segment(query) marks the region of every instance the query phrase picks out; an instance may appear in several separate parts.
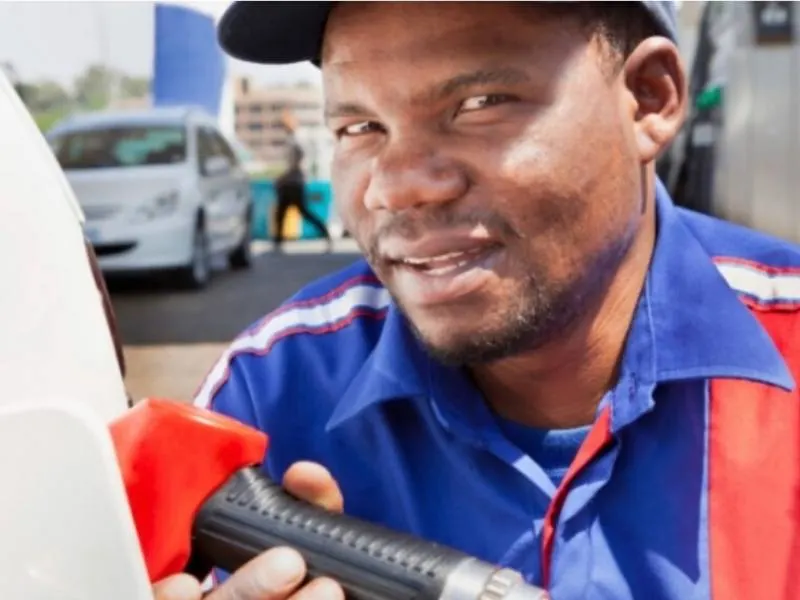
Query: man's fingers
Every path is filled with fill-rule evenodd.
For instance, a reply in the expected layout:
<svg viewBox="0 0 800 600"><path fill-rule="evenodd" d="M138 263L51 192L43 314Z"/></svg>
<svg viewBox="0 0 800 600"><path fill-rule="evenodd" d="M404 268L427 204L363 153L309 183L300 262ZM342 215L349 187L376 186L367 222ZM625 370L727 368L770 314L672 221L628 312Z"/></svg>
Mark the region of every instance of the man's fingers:
<svg viewBox="0 0 800 600"><path fill-rule="evenodd" d="M293 549L280 547L272 549L253 559L238 570L216 590L206 597L207 600L284 600L290 597L294 591L304 580L306 573L306 566L300 554Z"/></svg>
<svg viewBox="0 0 800 600"><path fill-rule="evenodd" d="M291 600L345 600L344 592L341 586L334 580L322 577L312 581L302 588L292 596Z"/></svg>
<svg viewBox="0 0 800 600"><path fill-rule="evenodd" d="M191 576L184 574L178 574L155 584L153 588L153 595L155 600L200 600L202 596L201 586L199 582Z"/></svg>
<svg viewBox="0 0 800 600"><path fill-rule="evenodd" d="M274 548L257 557L239 569L223 584L208 596L206 600L308 600L344 600L344 594L340 586L332 580L322 578L315 580L298 591L307 574L306 566L300 554L290 548ZM343 508L343 499L338 486L329 472L319 464L308 462L297 462L288 469L284 478L283 485L290 493L304 500L329 510L341 512Z"/></svg>
<svg viewBox="0 0 800 600"><path fill-rule="evenodd" d="M313 600L345 600L342 588L333 580L322 578L313 581L298 591L306 576L306 565L299 553L291 548L274 548L258 556L236 571L228 580L207 596L206 600ZM284 487L292 494L306 501L331 511L341 512L345 505L338 485L326 468L312 462L297 462L288 469L283 481ZM197 600L201 598L199 584L190 578L190 582L167 580L154 589L156 600Z"/></svg>
<svg viewBox="0 0 800 600"><path fill-rule="evenodd" d="M284 477L283 486L292 494L306 501L332 511L343 512L343 499L340 489L328 470L316 463L308 462L297 462L288 469Z"/></svg>

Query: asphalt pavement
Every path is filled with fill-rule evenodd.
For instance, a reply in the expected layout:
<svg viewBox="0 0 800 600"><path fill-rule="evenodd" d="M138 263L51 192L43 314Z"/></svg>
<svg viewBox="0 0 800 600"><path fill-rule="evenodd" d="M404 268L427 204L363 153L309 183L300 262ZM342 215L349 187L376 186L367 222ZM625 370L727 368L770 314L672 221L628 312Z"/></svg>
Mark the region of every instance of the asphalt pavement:
<svg viewBox="0 0 800 600"><path fill-rule="evenodd" d="M207 288L199 291L184 291L176 289L168 278L126 279L108 278L107 282L123 342L127 346L173 345L229 342L246 327L278 306L307 283L325 274L338 270L357 260L360 256L353 242L347 239L337 240L334 253L321 253L325 245L318 241L298 242L287 242L284 253L273 253L268 243L254 242L255 258L252 268L242 271L218 270Z"/></svg>

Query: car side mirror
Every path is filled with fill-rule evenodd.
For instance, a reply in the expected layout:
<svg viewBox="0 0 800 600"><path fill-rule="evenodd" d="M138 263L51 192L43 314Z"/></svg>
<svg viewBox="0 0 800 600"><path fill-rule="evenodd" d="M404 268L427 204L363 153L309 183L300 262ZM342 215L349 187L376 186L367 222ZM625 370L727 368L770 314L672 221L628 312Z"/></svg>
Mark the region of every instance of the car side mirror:
<svg viewBox="0 0 800 600"><path fill-rule="evenodd" d="M231 165L229 160L222 156L214 156L206 159L203 164L203 173L207 176L215 176L227 174L231 169Z"/></svg>

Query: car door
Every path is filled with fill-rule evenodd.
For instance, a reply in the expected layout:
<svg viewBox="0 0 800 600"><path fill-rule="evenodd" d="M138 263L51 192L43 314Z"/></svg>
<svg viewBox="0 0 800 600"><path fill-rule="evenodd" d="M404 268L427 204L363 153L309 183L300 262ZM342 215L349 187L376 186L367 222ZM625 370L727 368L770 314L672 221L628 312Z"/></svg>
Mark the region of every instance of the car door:
<svg viewBox="0 0 800 600"><path fill-rule="evenodd" d="M242 240L245 234L250 233L244 230L250 226L248 216L251 200L251 190L249 176L231 146L218 130L210 129L209 134L213 140L216 155L224 157L230 166L226 179L223 184L224 190L220 193L224 206L220 207L224 211L226 222L224 229L225 246L230 249L237 246Z"/></svg>
<svg viewBox="0 0 800 600"><path fill-rule="evenodd" d="M204 211L209 248L212 253L218 253L226 247L226 242L230 208L230 199L226 195L229 189L230 171L231 167L220 151L213 135L213 130L206 126L199 126L197 130L199 189L201 197L201 205Z"/></svg>

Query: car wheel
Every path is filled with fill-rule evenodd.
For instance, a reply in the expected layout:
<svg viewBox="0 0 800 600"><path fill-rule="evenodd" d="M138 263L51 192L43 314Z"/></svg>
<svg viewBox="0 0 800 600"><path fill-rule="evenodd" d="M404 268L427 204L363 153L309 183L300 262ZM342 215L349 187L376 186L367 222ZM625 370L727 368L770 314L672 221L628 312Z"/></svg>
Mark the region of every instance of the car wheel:
<svg viewBox="0 0 800 600"><path fill-rule="evenodd" d="M207 285L211 276L211 263L206 232L201 221L195 229L192 242L192 253L190 263L180 270L181 279L184 286L193 289L201 289Z"/></svg>
<svg viewBox="0 0 800 600"><path fill-rule="evenodd" d="M251 248L252 236L252 217L248 214L245 226L245 233L241 242L233 251L229 256L229 264L231 268L236 270L249 268L252 264L252 252Z"/></svg>

